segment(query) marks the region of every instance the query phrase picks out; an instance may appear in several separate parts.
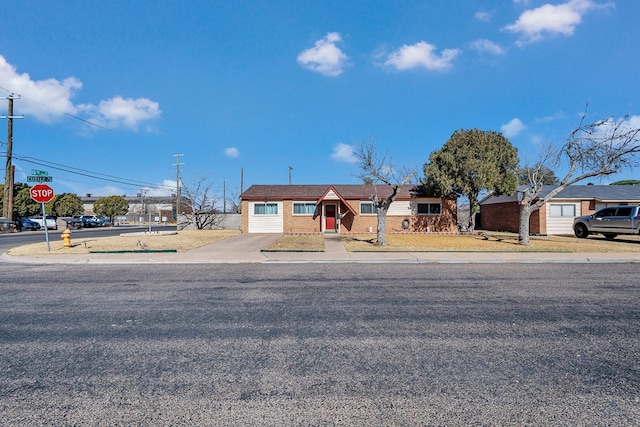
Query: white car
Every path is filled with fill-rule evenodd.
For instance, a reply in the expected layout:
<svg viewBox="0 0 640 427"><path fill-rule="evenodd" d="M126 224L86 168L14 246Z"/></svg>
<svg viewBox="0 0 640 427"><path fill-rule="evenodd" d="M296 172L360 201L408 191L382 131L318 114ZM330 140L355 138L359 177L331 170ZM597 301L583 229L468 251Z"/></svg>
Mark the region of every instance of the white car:
<svg viewBox="0 0 640 427"><path fill-rule="evenodd" d="M46 225L47 229L50 229L57 230L57 218L49 215L47 215L46 218ZM38 215L40 216L35 216L28 218L31 220L38 223L41 227L45 227L44 221L43 220L42 215Z"/></svg>

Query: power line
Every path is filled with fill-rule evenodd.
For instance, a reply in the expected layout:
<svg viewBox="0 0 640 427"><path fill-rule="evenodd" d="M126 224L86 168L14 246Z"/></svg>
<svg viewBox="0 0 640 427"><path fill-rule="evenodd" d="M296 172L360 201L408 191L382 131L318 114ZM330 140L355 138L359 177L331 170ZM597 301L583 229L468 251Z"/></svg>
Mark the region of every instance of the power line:
<svg viewBox="0 0 640 427"><path fill-rule="evenodd" d="M49 106L29 97L24 96L15 92L0 86L0 89L13 94L20 96L21 98L29 100L31 102L39 105L50 110L55 111L61 114L80 121L95 127L112 132L112 129L106 127L74 115L63 111L53 107Z"/></svg>
<svg viewBox="0 0 640 427"><path fill-rule="evenodd" d="M168 187L142 181L133 180L129 179L87 170L73 167L27 156L21 156L13 153L14 158L28 163L45 167L57 170L94 179L130 186L135 188L143 186L153 189L166 190Z"/></svg>

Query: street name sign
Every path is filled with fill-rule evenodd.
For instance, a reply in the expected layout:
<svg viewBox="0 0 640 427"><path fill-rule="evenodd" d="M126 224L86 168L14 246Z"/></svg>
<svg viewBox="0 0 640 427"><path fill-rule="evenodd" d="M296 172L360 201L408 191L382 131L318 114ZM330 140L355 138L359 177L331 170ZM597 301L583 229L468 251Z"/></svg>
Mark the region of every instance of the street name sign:
<svg viewBox="0 0 640 427"><path fill-rule="evenodd" d="M43 175L38 175L34 176L27 176L27 181L30 182L52 182L53 178L54 177Z"/></svg>

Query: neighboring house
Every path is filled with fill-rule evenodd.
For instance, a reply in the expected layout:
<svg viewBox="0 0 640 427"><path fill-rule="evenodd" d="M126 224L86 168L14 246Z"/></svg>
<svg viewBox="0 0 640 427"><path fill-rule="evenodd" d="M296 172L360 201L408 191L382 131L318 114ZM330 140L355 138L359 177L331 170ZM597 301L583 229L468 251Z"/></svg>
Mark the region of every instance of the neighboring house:
<svg viewBox="0 0 640 427"><path fill-rule="evenodd" d="M623 205L640 204L640 186L626 185L571 185L551 199L537 211L533 212L530 217L530 234L573 234L573 221L576 216L588 215L603 207L614 205ZM518 194L511 196L499 196L489 195L480 202L480 224L476 228L485 230L519 232L519 209ZM543 197L556 187L546 185L538 196Z"/></svg>
<svg viewBox="0 0 640 427"><path fill-rule="evenodd" d="M357 185L253 185L241 195L242 205L242 231L248 233L317 233L326 232L349 233L375 233L377 229L377 214L370 197L377 192L380 197L391 193L391 186ZM387 231L391 233L396 232L456 232L456 197L447 198L431 197L421 193L419 187L408 185L400 188L397 196L387 212Z"/></svg>

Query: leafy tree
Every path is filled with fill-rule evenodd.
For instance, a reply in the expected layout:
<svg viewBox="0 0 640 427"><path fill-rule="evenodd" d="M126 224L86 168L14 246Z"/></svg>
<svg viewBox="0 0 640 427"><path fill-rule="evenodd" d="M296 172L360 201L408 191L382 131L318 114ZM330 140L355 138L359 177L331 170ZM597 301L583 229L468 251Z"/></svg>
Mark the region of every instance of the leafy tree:
<svg viewBox="0 0 640 427"><path fill-rule="evenodd" d="M610 185L640 185L640 180L622 180L611 183Z"/></svg>
<svg viewBox="0 0 640 427"><path fill-rule="evenodd" d="M63 193L55 196L46 206L47 210L52 216L68 217L83 214L85 210L82 201L76 194L70 193Z"/></svg>
<svg viewBox="0 0 640 427"><path fill-rule="evenodd" d="M518 176L518 184L523 185L527 185L530 180L530 175L535 173L539 173L540 175L539 179L542 180L543 185L558 185L560 182L556 175L554 171L548 167L544 167L542 170L538 171L531 167L522 167L517 170Z"/></svg>
<svg viewBox="0 0 640 427"><path fill-rule="evenodd" d="M112 196L102 197L94 201L93 210L96 215L101 216L108 217L111 223L113 224L113 219L117 216L122 215L126 215L129 209L129 205L125 198L121 196L117 196Z"/></svg>
<svg viewBox="0 0 640 427"><path fill-rule="evenodd" d="M558 149L551 146L547 147L540 155L536 163L530 167L531 171L541 171L550 165L566 164L568 172L556 187L542 197L538 198L543 186L542 173L532 173L526 187L521 194L519 226L519 244L529 246L529 222L531 213L537 210L552 198L568 186L592 177L600 177L613 174L626 167L634 167L637 163L636 155L640 150L640 128L634 127L627 116L619 120L615 120L611 117L584 124L587 115L585 111L578 126L570 133L565 145Z"/></svg>
<svg viewBox="0 0 640 427"><path fill-rule="evenodd" d="M429 160L424 166L424 172L425 178L423 182L426 189L440 196L447 196L452 194L468 197L470 206L469 229L472 232L475 228L475 214L479 209L479 195L483 190L492 191L496 194L511 194L516 191L518 178L516 172L518 162L517 149L500 133L493 131L482 131L477 129L467 130L456 130L441 149L431 153Z"/></svg>
<svg viewBox="0 0 640 427"><path fill-rule="evenodd" d="M14 202L12 216L14 220L22 216L33 215L40 212L40 204L32 200L30 197L28 184L19 182L14 184L13 189L13 198ZM4 204L4 184L0 184L0 212L2 211ZM19 193L24 190L26 190L26 199L24 193L20 198L18 207L16 204L16 199ZM19 212L31 212L33 213L22 214Z"/></svg>
<svg viewBox="0 0 640 427"><path fill-rule="evenodd" d="M373 184L373 191L370 198L376 208L377 218L377 240L376 244L382 246L386 245L386 215L391 204L396 198L400 187L410 182L416 172L405 170L401 172L397 172L392 160L393 159L386 154L380 157L377 152L375 141L369 138L369 141L361 144L356 154L361 172L360 178L366 183L369 182ZM387 194L383 196L378 193L377 187L380 183L389 187L391 191Z"/></svg>
<svg viewBox="0 0 640 427"><path fill-rule="evenodd" d="M16 187L14 185L13 213L13 218L16 219L22 217L41 214L41 205L33 200L30 195L30 187L25 184L18 184L20 189L15 193Z"/></svg>

